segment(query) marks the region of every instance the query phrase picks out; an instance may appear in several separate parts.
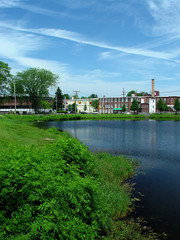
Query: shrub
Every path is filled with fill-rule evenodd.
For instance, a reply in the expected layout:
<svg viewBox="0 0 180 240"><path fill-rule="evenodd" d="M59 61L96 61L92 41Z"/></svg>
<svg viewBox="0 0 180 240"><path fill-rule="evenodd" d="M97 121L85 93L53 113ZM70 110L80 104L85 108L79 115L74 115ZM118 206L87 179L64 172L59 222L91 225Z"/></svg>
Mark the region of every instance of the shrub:
<svg viewBox="0 0 180 240"><path fill-rule="evenodd" d="M0 238L3 239L61 239L96 239L103 224L101 195L98 183L91 175L93 157L84 146L74 139L70 139L61 141L47 145L39 149L32 147L31 149L14 146L12 146L10 151L2 152L0 156L1 167L0 176Z"/></svg>

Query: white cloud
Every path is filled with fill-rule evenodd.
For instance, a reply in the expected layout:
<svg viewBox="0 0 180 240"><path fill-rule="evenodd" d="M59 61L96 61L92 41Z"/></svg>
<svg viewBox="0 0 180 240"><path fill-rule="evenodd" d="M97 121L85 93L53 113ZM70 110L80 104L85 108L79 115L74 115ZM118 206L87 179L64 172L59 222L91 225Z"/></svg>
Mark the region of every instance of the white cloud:
<svg viewBox="0 0 180 240"><path fill-rule="evenodd" d="M11 8L15 7L20 6L20 4L21 0L1 0L0 3L0 8Z"/></svg>
<svg viewBox="0 0 180 240"><path fill-rule="evenodd" d="M180 27L180 1L178 0L152 0L147 0L147 4L149 8L150 13L154 19L155 20L155 24L152 29L152 33L157 36L168 34L178 35L179 37Z"/></svg>
<svg viewBox="0 0 180 240"><path fill-rule="evenodd" d="M30 32L43 35L60 38L72 41L79 43L93 46L101 48L113 50L121 52L128 54L133 54L138 55L155 58L170 60L174 57L172 54L168 53L160 52L156 51L152 51L145 49L139 47L139 48L126 47L120 46L114 46L101 42L92 41L90 40L86 40L84 36L75 32L73 32L61 29L51 29L43 28L35 29L19 28L19 30ZM14 28L14 26L11 27Z"/></svg>

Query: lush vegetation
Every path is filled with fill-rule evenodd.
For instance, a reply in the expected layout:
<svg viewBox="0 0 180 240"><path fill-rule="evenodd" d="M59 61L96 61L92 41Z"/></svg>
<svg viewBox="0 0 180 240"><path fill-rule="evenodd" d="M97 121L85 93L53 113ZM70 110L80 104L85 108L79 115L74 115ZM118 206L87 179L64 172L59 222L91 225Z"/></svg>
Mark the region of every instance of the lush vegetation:
<svg viewBox="0 0 180 240"><path fill-rule="evenodd" d="M127 214L131 212L132 206L132 200L130 200L130 188L125 181L134 173L134 162L127 158L123 157L113 157L107 154L102 154L92 155L85 146L65 133L61 133L56 129L42 130L29 125L29 123L17 119L10 119L0 115L0 146L1 150L0 155L0 219L0 239L7 239L90 239L153 239L153 234L149 237L142 236L140 225L131 219L127 220Z"/></svg>
<svg viewBox="0 0 180 240"><path fill-rule="evenodd" d="M19 119L33 122L36 121L43 121L68 120L73 120L90 119L95 120L112 119L116 119L127 120L125 119L137 120L144 119L145 117L145 116L140 114L136 115L132 114L67 114L59 115L56 114L52 115L24 115L20 116L16 115L7 115L8 118L15 119Z"/></svg>
<svg viewBox="0 0 180 240"><path fill-rule="evenodd" d="M165 113L157 114L159 113L154 113L150 115L150 119L159 120L173 120L180 121L180 115L171 113Z"/></svg>

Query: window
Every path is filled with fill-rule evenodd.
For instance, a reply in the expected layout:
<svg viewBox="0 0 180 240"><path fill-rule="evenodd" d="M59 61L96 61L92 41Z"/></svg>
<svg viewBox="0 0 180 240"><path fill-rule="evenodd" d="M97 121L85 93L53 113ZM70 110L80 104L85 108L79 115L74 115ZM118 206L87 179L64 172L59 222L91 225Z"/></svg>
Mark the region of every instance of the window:
<svg viewBox="0 0 180 240"><path fill-rule="evenodd" d="M115 108L117 108L117 104L115 104Z"/></svg>
<svg viewBox="0 0 180 240"><path fill-rule="evenodd" d="M166 103L166 98L164 98L164 103Z"/></svg>
<svg viewBox="0 0 180 240"><path fill-rule="evenodd" d="M113 98L111 98L111 102L113 102Z"/></svg>
<svg viewBox="0 0 180 240"><path fill-rule="evenodd" d="M174 101L173 97L172 99L171 97L171 103L175 102Z"/></svg>

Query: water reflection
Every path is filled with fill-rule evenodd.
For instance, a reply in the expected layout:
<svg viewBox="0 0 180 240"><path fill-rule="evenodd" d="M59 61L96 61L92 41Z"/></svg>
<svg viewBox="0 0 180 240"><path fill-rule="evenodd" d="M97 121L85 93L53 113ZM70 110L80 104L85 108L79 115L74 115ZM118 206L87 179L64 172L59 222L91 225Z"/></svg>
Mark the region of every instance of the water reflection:
<svg viewBox="0 0 180 240"><path fill-rule="evenodd" d="M103 120L101 121L78 121L56 122L43 123L42 126L47 127L54 126L68 132L73 136L77 138L82 142L87 145L90 150L94 152L99 151L103 151L115 154L124 154L139 159L141 169L146 173L137 175L134 179L136 185L134 194L138 197L138 193L140 192L145 196L141 198L141 202L137 204L137 216L142 216L151 224L156 231L163 231L169 234L168 239L180 239L179 229L180 223L180 205L179 207L180 198L180 122L172 121L121 121L117 120L107 121Z"/></svg>

